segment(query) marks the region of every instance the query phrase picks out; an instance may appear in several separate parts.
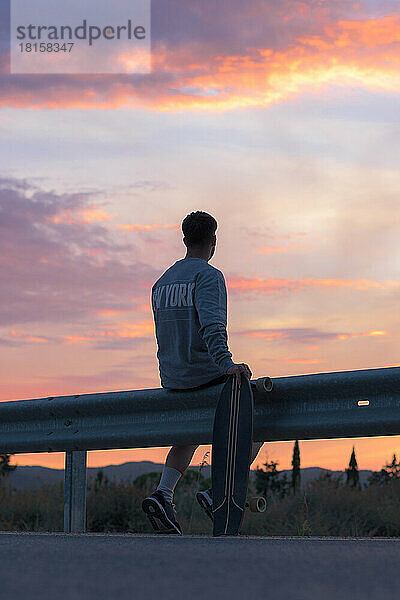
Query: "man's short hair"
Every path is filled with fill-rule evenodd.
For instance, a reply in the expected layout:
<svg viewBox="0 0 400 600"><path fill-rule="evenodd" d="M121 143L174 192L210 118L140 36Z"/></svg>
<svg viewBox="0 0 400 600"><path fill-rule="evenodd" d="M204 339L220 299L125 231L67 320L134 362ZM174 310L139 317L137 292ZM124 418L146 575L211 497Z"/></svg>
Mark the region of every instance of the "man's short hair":
<svg viewBox="0 0 400 600"><path fill-rule="evenodd" d="M182 223L182 230L188 246L196 246L203 247L211 243L213 237L217 228L217 221L208 213L201 211L197 211L191 213L186 216Z"/></svg>

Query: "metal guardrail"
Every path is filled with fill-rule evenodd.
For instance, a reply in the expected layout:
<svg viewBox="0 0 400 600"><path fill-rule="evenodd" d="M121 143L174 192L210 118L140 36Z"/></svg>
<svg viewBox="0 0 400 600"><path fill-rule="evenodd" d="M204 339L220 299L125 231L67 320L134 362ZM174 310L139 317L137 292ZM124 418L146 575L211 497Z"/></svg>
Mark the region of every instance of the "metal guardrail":
<svg viewBox="0 0 400 600"><path fill-rule="evenodd" d="M86 499L86 456L88 450L157 447L184 444L211 444L214 412L223 384L195 391L183 390L150 389L53 397L0 403L0 452L9 453L66 451L65 479L64 529L68 532L85 531ZM273 378L273 390L263 394L254 388L254 441L276 441L362 437L400 434L400 367L382 368Z"/></svg>

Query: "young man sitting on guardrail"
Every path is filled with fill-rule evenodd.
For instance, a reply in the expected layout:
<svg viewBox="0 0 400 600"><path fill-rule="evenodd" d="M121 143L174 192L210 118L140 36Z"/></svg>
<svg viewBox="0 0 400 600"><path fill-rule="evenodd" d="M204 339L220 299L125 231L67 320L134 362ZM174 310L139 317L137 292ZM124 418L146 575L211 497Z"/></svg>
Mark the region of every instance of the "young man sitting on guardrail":
<svg viewBox="0 0 400 600"><path fill-rule="evenodd" d="M244 373L250 380L252 373L246 363L234 364L227 342L227 295L225 281L222 272L208 263L215 251L217 222L210 214L198 210L186 216L182 223L183 241L187 248L186 256L168 268L153 286L151 296L158 350L157 354L162 387L172 389L199 389L226 381L228 374L235 374L240 385L240 374ZM156 490L142 502L142 506L156 532L182 534L173 502L173 496L176 485L190 463L197 445L172 446L168 455L159 484ZM197 499L208 516L212 519L212 490L197 493ZM252 463L263 444L259 443L253 443Z"/></svg>

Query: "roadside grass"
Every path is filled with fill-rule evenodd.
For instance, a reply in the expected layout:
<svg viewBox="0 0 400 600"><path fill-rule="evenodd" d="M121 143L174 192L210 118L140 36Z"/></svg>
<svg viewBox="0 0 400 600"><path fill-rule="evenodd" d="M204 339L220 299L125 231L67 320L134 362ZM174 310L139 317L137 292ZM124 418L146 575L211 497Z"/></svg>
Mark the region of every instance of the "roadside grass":
<svg viewBox="0 0 400 600"><path fill-rule="evenodd" d="M361 490L355 489L336 480L322 477L310 481L294 495L287 495L282 498L271 496L267 498L268 505L266 512L259 514L246 511L241 531L242 535L279 536L338 536L349 537L400 536L400 480L396 479L384 485L373 484ZM155 489L161 473L152 473L140 476L134 481L121 482L109 481L98 473L97 477L88 481L87 502L87 532L99 532L152 533L151 528L141 508L142 499ZM13 489L5 477L0 484L0 531L20 531L63 532L63 483L55 484L44 483L20 490ZM188 471L176 487L175 501L179 520L185 534L210 535L212 531L211 521L193 499L197 489L206 489L212 483L194 471ZM256 495L251 484L248 496Z"/></svg>

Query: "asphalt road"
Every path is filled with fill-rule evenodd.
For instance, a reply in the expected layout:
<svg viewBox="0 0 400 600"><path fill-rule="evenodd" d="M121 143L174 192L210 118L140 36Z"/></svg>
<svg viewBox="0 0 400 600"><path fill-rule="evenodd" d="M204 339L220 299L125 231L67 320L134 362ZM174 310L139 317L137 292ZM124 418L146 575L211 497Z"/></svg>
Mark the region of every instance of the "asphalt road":
<svg viewBox="0 0 400 600"><path fill-rule="evenodd" d="M273 600L400 600L400 538L319 538L279 537L257 538L253 537L217 538L198 536L162 536L123 534L0 533L0 600L151 600L269 598Z"/></svg>

